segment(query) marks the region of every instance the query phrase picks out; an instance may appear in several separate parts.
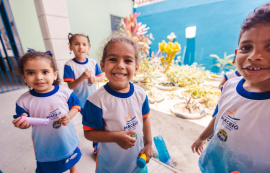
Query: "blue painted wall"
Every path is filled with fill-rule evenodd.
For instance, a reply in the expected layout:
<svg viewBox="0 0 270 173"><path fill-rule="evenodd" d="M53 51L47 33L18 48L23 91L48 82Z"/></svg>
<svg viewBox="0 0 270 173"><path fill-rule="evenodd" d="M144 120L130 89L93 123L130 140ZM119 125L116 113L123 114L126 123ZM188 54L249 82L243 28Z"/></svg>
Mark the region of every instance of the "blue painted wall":
<svg viewBox="0 0 270 173"><path fill-rule="evenodd" d="M187 44L187 40L185 37L185 28L192 26L196 26L197 28L195 40L195 61L213 72L218 72L218 68L214 67L211 67L216 61L208 55L212 54L216 54L223 59L225 51L227 54L233 54L238 45L238 40L241 24L250 13L257 7L269 2L269 0L203 0L203 2L199 0L166 0L161 2L140 7L134 8L134 12L139 12L141 13L137 20L145 24L150 28L148 33L152 33L155 39L151 45L151 51L158 50L158 43L163 40L168 41L167 36L173 31L177 37L175 40L181 44L182 50L181 57L183 54L183 49Z"/></svg>

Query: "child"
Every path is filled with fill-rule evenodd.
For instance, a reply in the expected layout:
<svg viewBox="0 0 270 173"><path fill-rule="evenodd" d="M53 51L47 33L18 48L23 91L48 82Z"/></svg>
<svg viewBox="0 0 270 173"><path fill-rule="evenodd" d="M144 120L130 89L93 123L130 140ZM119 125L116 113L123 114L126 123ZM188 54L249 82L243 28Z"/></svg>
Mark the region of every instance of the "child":
<svg viewBox="0 0 270 173"><path fill-rule="evenodd" d="M221 89L227 80L237 77L241 77L241 75L237 70L235 71L229 72L225 74L223 79L222 80L219 85L220 90ZM235 64L235 59L236 55L233 60L233 64Z"/></svg>
<svg viewBox="0 0 270 173"><path fill-rule="evenodd" d="M198 154L202 154L199 160L199 165L202 172L220 172L218 173L237 171L242 173L251 172L269 172L270 168L269 160L270 156L270 151L269 146L270 140L268 137L270 129L270 110L269 106L270 102L270 3L258 8L246 19L242 25L239 40L239 45L236 51L236 64L238 71L242 74L243 78L235 78L228 81L224 85L220 99L218 103L218 114L212 120L208 126L191 147L193 152L197 152ZM208 137L213 134L215 134L204 151L203 147Z"/></svg>
<svg viewBox="0 0 270 173"><path fill-rule="evenodd" d="M95 60L87 58L86 56L90 49L90 41L88 37L82 34L73 34L69 33L68 37L69 41L69 45L70 51L74 51L75 58L74 58L70 60L65 64L64 71L64 81L68 83L69 88L74 90L75 95L79 98L80 101L82 106L82 111L84 106L84 105L88 97L97 89L96 82L101 82L103 79L102 72L99 66L96 62ZM97 150L97 143L93 142L94 154L96 154Z"/></svg>
<svg viewBox="0 0 270 173"><path fill-rule="evenodd" d="M31 48L19 61L19 70L24 80L31 90L20 96L16 103L16 114L12 122L14 126L22 129L26 129L30 127L28 120L22 121L21 116L25 116L37 118L49 119L49 124L46 126L32 126L32 136L37 163L36 173L52 173L50 172L58 173L63 172L69 169L71 173L75 173L77 171L75 165L79 160L81 156L80 148L78 148L79 140L76 134L74 125L72 119L80 109L80 103L76 96L68 89L62 86L58 86L59 82L57 67L51 53L36 52Z"/></svg>
<svg viewBox="0 0 270 173"><path fill-rule="evenodd" d="M114 34L104 47L102 59L100 63L102 71L104 72L109 81L106 85L98 89L95 93L90 96L86 102L83 114L83 125L85 137L89 140L99 142L96 173L111 172L126 172L130 173L136 171L137 167L136 163L137 157L143 153L145 153L147 157L147 163L153 155L151 129L149 116L150 110L147 96L142 88L130 82L137 73L139 66L139 60L137 44L132 39L126 36Z"/></svg>

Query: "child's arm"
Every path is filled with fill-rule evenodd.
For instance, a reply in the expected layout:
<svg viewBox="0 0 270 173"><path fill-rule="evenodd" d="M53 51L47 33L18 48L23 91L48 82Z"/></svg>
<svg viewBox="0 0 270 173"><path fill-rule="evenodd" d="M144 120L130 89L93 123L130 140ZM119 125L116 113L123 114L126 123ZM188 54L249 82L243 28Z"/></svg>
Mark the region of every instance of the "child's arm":
<svg viewBox="0 0 270 173"><path fill-rule="evenodd" d="M72 108L68 113L69 114L63 115L59 118L59 122L65 126L67 126L72 118L80 111L76 108Z"/></svg>
<svg viewBox="0 0 270 173"><path fill-rule="evenodd" d="M225 82L227 81L225 77L224 76L219 85L219 89L221 89Z"/></svg>
<svg viewBox="0 0 270 173"><path fill-rule="evenodd" d="M153 157L152 140L151 128L150 121L149 117L147 117L143 119L143 126L144 140L145 144L143 149L141 151L139 155L139 156L144 153L144 155L145 153L147 157L146 163L148 163L151 157Z"/></svg>
<svg viewBox="0 0 270 173"><path fill-rule="evenodd" d="M67 84L68 82L68 86L70 89L74 89L75 88L82 82L86 79L90 78L91 76L91 70L90 72L87 68L82 75L80 77L73 81L68 81Z"/></svg>
<svg viewBox="0 0 270 173"><path fill-rule="evenodd" d="M216 115L211 121L207 127L202 133L196 141L192 144L191 148L194 154L195 152L196 151L199 155L201 154L203 150L203 146L206 142L207 139L214 134L214 126L216 118Z"/></svg>
<svg viewBox="0 0 270 173"><path fill-rule="evenodd" d="M92 129L94 130L84 130L84 134L85 138L91 141L100 142L113 142L117 143L120 147L126 150L134 146L136 141L136 138L129 136L135 133L134 131L127 131L111 132L100 130Z"/></svg>
<svg viewBox="0 0 270 173"><path fill-rule="evenodd" d="M22 129L26 129L30 127L31 125L28 124L30 123L26 120L22 123L21 117L19 117L15 119L11 122L13 123L15 127ZM26 115L28 114L24 113L20 116L28 116Z"/></svg>

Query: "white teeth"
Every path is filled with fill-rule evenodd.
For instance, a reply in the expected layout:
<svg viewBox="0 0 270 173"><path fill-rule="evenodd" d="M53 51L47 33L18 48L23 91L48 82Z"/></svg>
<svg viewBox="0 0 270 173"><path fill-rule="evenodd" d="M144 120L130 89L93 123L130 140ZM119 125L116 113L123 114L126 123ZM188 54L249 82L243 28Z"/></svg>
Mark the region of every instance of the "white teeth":
<svg viewBox="0 0 270 173"><path fill-rule="evenodd" d="M256 70L254 71L258 70L263 69L258 67L256 68L247 68L250 70Z"/></svg>
<svg viewBox="0 0 270 173"><path fill-rule="evenodd" d="M116 73L113 75L121 77L123 76L126 76L126 74L116 74Z"/></svg>

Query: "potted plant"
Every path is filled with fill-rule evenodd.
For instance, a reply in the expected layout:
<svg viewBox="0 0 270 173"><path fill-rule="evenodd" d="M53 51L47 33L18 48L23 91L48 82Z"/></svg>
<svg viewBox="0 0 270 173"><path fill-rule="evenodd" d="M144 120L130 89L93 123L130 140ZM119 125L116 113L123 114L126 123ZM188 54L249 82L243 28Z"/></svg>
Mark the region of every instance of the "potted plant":
<svg viewBox="0 0 270 173"><path fill-rule="evenodd" d="M163 90L168 90L173 89L170 87L173 87L178 86L171 82L166 80L166 73L170 68L170 67L173 63L173 61L176 55L181 49L181 47L179 43L177 42L173 42L173 41L176 37L173 32L167 37L169 40L169 42L167 44L163 39L162 43L159 43L159 51L161 54L160 60L162 67L162 73L164 73L164 77L163 82L161 82L157 83L156 87Z"/></svg>
<svg viewBox="0 0 270 173"><path fill-rule="evenodd" d="M179 102L173 105L170 110L171 110L172 113L178 117L186 119L197 119L202 118L205 114L205 110L204 106L197 102L196 99L192 99L191 95L190 97L182 97L182 100Z"/></svg>

